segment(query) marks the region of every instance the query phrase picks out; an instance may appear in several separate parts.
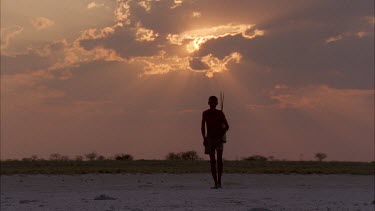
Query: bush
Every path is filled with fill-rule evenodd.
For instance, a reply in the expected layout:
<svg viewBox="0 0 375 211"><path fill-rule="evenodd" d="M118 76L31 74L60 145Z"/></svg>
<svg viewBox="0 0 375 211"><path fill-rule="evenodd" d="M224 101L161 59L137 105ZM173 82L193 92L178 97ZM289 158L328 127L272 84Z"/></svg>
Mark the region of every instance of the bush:
<svg viewBox="0 0 375 211"><path fill-rule="evenodd" d="M181 160L180 156L178 154L171 152L172 153L168 153L166 157L166 160Z"/></svg>
<svg viewBox="0 0 375 211"><path fill-rule="evenodd" d="M39 160L38 156L37 155L33 155L27 158L22 158L22 161L35 161Z"/></svg>
<svg viewBox="0 0 375 211"><path fill-rule="evenodd" d="M182 160L201 160L197 153L198 152L192 151L188 151L186 152L182 152L181 155Z"/></svg>
<svg viewBox="0 0 375 211"><path fill-rule="evenodd" d="M78 161L83 161L84 158L82 157L84 156L79 155L75 156L75 159L73 160Z"/></svg>
<svg viewBox="0 0 375 211"><path fill-rule="evenodd" d="M101 155L100 155L95 159L98 160L105 160L106 159L105 156Z"/></svg>
<svg viewBox="0 0 375 211"><path fill-rule="evenodd" d="M267 158L263 156L257 155L253 155L255 156L246 157L248 158L244 158L241 160L248 161L268 161L268 158Z"/></svg>
<svg viewBox="0 0 375 211"><path fill-rule="evenodd" d="M132 155L128 154L118 154L116 155L115 156L115 160L133 160L134 159Z"/></svg>
<svg viewBox="0 0 375 211"><path fill-rule="evenodd" d="M68 156L64 156L58 153L53 153L55 154L51 154L49 160L56 161L68 161L69 159L69 157Z"/></svg>
<svg viewBox="0 0 375 211"><path fill-rule="evenodd" d="M199 157L196 151L185 151L187 152L173 153L168 153L167 157L166 155L166 160L190 160L194 161L197 160L201 160L203 159Z"/></svg>
<svg viewBox="0 0 375 211"><path fill-rule="evenodd" d="M58 153L53 153L55 154L51 154L49 158L49 160L55 161L60 160L61 160L62 155Z"/></svg>
<svg viewBox="0 0 375 211"><path fill-rule="evenodd" d="M92 153L85 154L86 159L92 161L98 158L100 156L95 152L90 152Z"/></svg>

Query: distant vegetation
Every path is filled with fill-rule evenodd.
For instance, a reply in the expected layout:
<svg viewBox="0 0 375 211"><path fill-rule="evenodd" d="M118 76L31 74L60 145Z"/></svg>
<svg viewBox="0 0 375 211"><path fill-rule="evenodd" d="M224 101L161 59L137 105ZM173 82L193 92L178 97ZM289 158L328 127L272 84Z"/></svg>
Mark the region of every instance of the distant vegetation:
<svg viewBox="0 0 375 211"><path fill-rule="evenodd" d="M247 157L242 159L242 160L247 161L268 161L268 158L263 156L258 155L254 155L254 156Z"/></svg>
<svg viewBox="0 0 375 211"><path fill-rule="evenodd" d="M128 154L118 154L115 156L115 160L125 160L130 161L134 159L133 156L132 156Z"/></svg>
<svg viewBox="0 0 375 211"><path fill-rule="evenodd" d="M203 160L203 158L200 158L197 153L196 151L187 151L185 152L173 153L173 152L168 154L166 157L166 160L190 160L192 161Z"/></svg>
<svg viewBox="0 0 375 211"><path fill-rule="evenodd" d="M195 151L187 151L176 153L168 153L165 158L167 160L134 160L133 156L129 154L117 154L110 157L106 157L95 152L88 153L82 156L78 155L72 158L56 153L50 155L48 160L41 158L35 155L19 160L6 160L0 162L0 172L2 175L21 174L76 174L99 173L210 173L209 161L201 159ZM292 161L278 160L271 156L267 157L259 155L255 155L243 158L239 161L224 161L224 173L287 174L343 174L374 175L375 162L344 162L322 161L327 157L324 153L320 153L326 156L315 156L318 161Z"/></svg>
<svg viewBox="0 0 375 211"><path fill-rule="evenodd" d="M315 157L318 161L322 161L328 156L324 153L317 153L316 152Z"/></svg>

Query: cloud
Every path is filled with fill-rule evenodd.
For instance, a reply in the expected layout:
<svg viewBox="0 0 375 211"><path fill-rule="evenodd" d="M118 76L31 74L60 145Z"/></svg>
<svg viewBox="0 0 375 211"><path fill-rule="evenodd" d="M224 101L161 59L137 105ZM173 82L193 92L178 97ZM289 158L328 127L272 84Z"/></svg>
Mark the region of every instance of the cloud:
<svg viewBox="0 0 375 211"><path fill-rule="evenodd" d="M189 62L188 57L186 57L182 58L177 56L167 55L166 52L161 51L158 55L147 57L135 57L129 60L130 63L135 63L144 65L144 71L143 75L148 75L165 74L173 71L184 70L188 70L189 68Z"/></svg>
<svg viewBox="0 0 375 211"><path fill-rule="evenodd" d="M141 26L139 22L136 27L136 33L135 31L136 41L144 42L142 41L148 41L148 42L156 40L154 39L159 36L157 32L156 34L153 30L150 29L147 29Z"/></svg>
<svg viewBox="0 0 375 211"><path fill-rule="evenodd" d="M332 37L327 38L325 41L327 43L331 43L339 41L345 39L351 39L349 38L356 39L361 39L370 36L374 36L374 26L373 22L372 24L370 23L374 20L369 17L363 17L365 18L361 18L360 20L353 24L353 25L357 26L353 29L350 29L353 31L348 31L344 32Z"/></svg>
<svg viewBox="0 0 375 211"><path fill-rule="evenodd" d="M259 36L264 35L264 32L261 30L256 30L252 33L248 34L250 29L255 25L248 24L238 24L240 25L226 24L228 25L223 25L207 28L198 29L184 32L179 34L168 34L167 38L170 43L174 44L181 45L187 41L188 43L186 46L187 51L191 53L195 51L199 50L200 46L209 40L216 39L228 36L232 36L240 34L245 38L250 39Z"/></svg>
<svg viewBox="0 0 375 211"><path fill-rule="evenodd" d="M10 103L12 106L6 107L5 112L6 113L14 111L23 111L32 110L32 107L39 105L44 101L50 98L58 98L64 96L64 92L59 90L53 90L48 87L41 85L41 81L51 79L52 75L45 71L40 70L38 71L28 72L9 74L2 75L1 80L1 95L6 97L6 104Z"/></svg>
<svg viewBox="0 0 375 211"><path fill-rule="evenodd" d="M91 2L87 5L87 9L92 9L100 7L103 7L105 5L103 4L98 4L95 2Z"/></svg>
<svg viewBox="0 0 375 211"><path fill-rule="evenodd" d="M141 7L145 9L146 12L149 12L151 9L151 4L149 0L144 0L146 1L141 1L138 3Z"/></svg>
<svg viewBox="0 0 375 211"><path fill-rule="evenodd" d="M155 56L147 57L136 57L129 60L130 63L140 63L145 65L144 68L145 72L141 75L149 75L164 74L175 71L185 71L203 73L209 78L214 77L214 74L226 71L228 71L228 65L231 63L239 63L241 56L238 52L234 52L222 59L217 58L212 55L208 55L200 58L196 58L192 59L188 57L171 56L162 51L159 55Z"/></svg>
<svg viewBox="0 0 375 211"><path fill-rule="evenodd" d="M43 30L47 28L51 27L56 24L55 23L54 21L44 17L38 17L31 20L31 22L32 26L36 29L39 30Z"/></svg>
<svg viewBox="0 0 375 211"><path fill-rule="evenodd" d="M210 69L209 65L203 62L201 57L200 59L198 56L198 58L194 58L190 59L189 63L190 67L194 70L206 70Z"/></svg>
<svg viewBox="0 0 375 211"><path fill-rule="evenodd" d="M298 52L298 48L309 48L309 43L313 43L320 39L329 42L343 41L350 37L360 38L364 40L369 38L373 35L363 26L359 27L357 31L349 33L345 32L336 36L328 36L331 32L322 33L320 37L313 38L314 31L319 31L324 26L309 15L302 19L297 16L291 24L280 24L284 19L278 16L268 24L257 24L257 29L253 23L229 23L222 20L210 23L210 27L197 24L188 25L193 19L166 18L166 22L156 21L168 17L191 17L192 13L200 14L205 13L203 22L207 22L213 14L208 11L210 3L206 3L196 12L195 2L169 1L144 1L116 0L117 5L114 11L115 22L101 28L90 28L82 31L79 37L71 43L67 44L63 54L58 62L51 66L48 70L68 69L81 64L101 60L126 62L130 60L137 61L150 60L144 63L146 72L163 73L175 70L176 65L169 66L176 60L184 61L185 70L196 72L200 72L212 77L213 73L228 70L228 61L235 63L243 62L245 63L252 62L264 69L268 68L275 72L275 78L279 78L294 74L285 74L284 70L293 72L305 67L311 76L305 81L314 80L319 81L316 76L321 73L321 78L327 77L321 71L340 73L344 71L336 67L331 67L327 70L309 71L313 66L308 61L326 66L328 56L324 49L316 49L309 51ZM371 17L361 14L361 18L356 20L365 23L371 21ZM169 58L168 63L161 60L157 62L153 59L160 57L160 52L165 52L164 59ZM218 4L218 9L230 13L222 4ZM317 55L318 61L312 61L307 58L313 55ZM47 55L48 48L35 51ZM258 3L253 5L262 8L270 5ZM150 71L150 66L157 67L157 71ZM235 4L233 5L241 13L240 6ZM150 19L159 23L150 25ZM306 79L301 76L291 80ZM298 5L293 9L306 7L305 6ZM324 48L321 44L312 48ZM317 51L323 51L323 53L314 53ZM180 6L172 8L174 4ZM308 14L314 12L309 10ZM292 42L302 42L296 44Z"/></svg>
<svg viewBox="0 0 375 211"><path fill-rule="evenodd" d="M66 80L72 77L72 73L69 69L79 66L86 63L91 63L97 61L124 61L120 56L118 56L116 52L110 49L106 49L101 47L97 47L89 50L86 50L79 45L79 40L67 46L64 50L64 53L60 60L47 68L47 70L53 72L62 80Z"/></svg>
<svg viewBox="0 0 375 211"><path fill-rule="evenodd" d="M77 39L78 40L79 40L98 39L106 37L109 35L114 33L117 27L123 26L120 24L115 24L117 25L105 27L100 29L94 28L87 29L82 31L80 35Z"/></svg>
<svg viewBox="0 0 375 211"><path fill-rule="evenodd" d="M284 89L288 88L288 86L284 84L277 84L273 87L276 89Z"/></svg>
<svg viewBox="0 0 375 211"><path fill-rule="evenodd" d="M237 64L240 60L240 54L235 51L229 52L220 59L208 53L204 55L199 55L201 61L207 62L206 66L209 67L206 71L198 71L195 66L188 66L191 59L187 54L198 50L199 46L210 40L228 36L240 35L245 39L251 39L255 37L264 35L264 31L257 29L251 29L255 25L249 24L227 24L206 28L200 28L175 34L167 33L160 33L156 30L150 28L144 27L141 20L137 20L135 14L135 9L141 7L152 15L155 10L149 9L158 3L158 9L163 7L170 8L168 12L175 11L167 4L163 4L153 1L143 1L136 4L132 1L118 1L118 6L115 12L116 21L118 21L115 25L100 29L93 29L85 30L81 35L79 39L79 45L88 51L98 47L109 50L112 50L125 60L140 61L145 65L144 69L146 70L145 74L161 74L180 69L184 65L185 70L197 72L204 72L207 77L213 77L214 73L222 72L227 70L227 64L233 60ZM154 58L160 57L160 52L163 52L163 60L155 62ZM173 64L175 60L184 61L183 65L179 65ZM180 50L184 48L188 49L187 53ZM183 3L179 1L175 4ZM151 67L156 69L151 71ZM117 43L123 43L121 46Z"/></svg>
<svg viewBox="0 0 375 211"><path fill-rule="evenodd" d="M173 4L174 2L174 4L169 8L174 9L182 5L183 1L181 0L174 0Z"/></svg>
<svg viewBox="0 0 375 211"><path fill-rule="evenodd" d="M326 39L325 42L328 43L335 42L339 40L343 39L343 35L339 34L341 35L339 35L332 37Z"/></svg>
<svg viewBox="0 0 375 211"><path fill-rule="evenodd" d="M196 11L192 13L192 17L194 18L198 18L202 16L203 15L199 12L196 12Z"/></svg>
<svg viewBox="0 0 375 211"><path fill-rule="evenodd" d="M232 53L224 58L225 59L220 59L216 57L215 57L211 54L210 54L206 56L202 57L201 61L206 64L209 68L210 69L206 72L206 76L210 78L214 77L214 73L218 73L229 70L228 69L228 65L230 62L239 63L241 59L241 54L238 53L238 52L234 52Z"/></svg>
<svg viewBox="0 0 375 211"><path fill-rule="evenodd" d="M13 27L1 28L1 53L3 54L7 52L3 52L8 48L10 44L12 39L23 31L24 28L20 26L15 26Z"/></svg>
<svg viewBox="0 0 375 211"><path fill-rule="evenodd" d="M249 109L254 110L262 109L283 110L287 110L289 109L303 111L313 113L338 113L341 115L359 120L370 120L369 114L373 113L373 103L375 91L372 89L337 89L324 84L320 85L312 85L300 87L289 87L284 84L277 84L274 89L269 92L269 97L275 102L268 104L252 104L248 106Z"/></svg>
<svg viewBox="0 0 375 211"><path fill-rule="evenodd" d="M128 25L131 23L129 17L131 13L130 12L130 6L131 0L129 0L125 1L125 2L121 0L117 0L117 3L118 5L114 13L116 21L123 23L127 25Z"/></svg>

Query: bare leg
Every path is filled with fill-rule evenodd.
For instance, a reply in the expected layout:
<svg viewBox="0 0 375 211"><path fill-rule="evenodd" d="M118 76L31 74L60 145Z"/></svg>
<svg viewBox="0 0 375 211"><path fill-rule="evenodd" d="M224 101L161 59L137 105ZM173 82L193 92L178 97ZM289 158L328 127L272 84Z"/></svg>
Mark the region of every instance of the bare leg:
<svg viewBox="0 0 375 211"><path fill-rule="evenodd" d="M221 188L221 180L223 169L223 159L222 161L223 150L217 150L217 155L218 171L218 187Z"/></svg>
<svg viewBox="0 0 375 211"><path fill-rule="evenodd" d="M210 152L210 157L211 171L213 179L214 179L215 187L216 188L218 184L217 180L217 176L216 165L215 152L211 153Z"/></svg>

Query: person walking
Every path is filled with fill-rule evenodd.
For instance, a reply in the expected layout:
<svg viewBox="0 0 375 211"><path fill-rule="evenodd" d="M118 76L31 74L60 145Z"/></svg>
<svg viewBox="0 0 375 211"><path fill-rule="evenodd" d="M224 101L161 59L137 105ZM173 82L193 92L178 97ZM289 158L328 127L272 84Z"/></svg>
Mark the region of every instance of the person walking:
<svg viewBox="0 0 375 211"><path fill-rule="evenodd" d="M223 152L223 147L226 140L225 135L229 128L229 125L224 114L222 110L216 109L218 102L218 98L215 96L210 96L208 101L209 109L204 111L202 115L201 131L203 138L203 143L205 150L205 154L208 154L210 158L211 171L214 183L213 189L222 188L221 180L223 169L223 162L222 158ZM217 154L217 160L216 156Z"/></svg>

